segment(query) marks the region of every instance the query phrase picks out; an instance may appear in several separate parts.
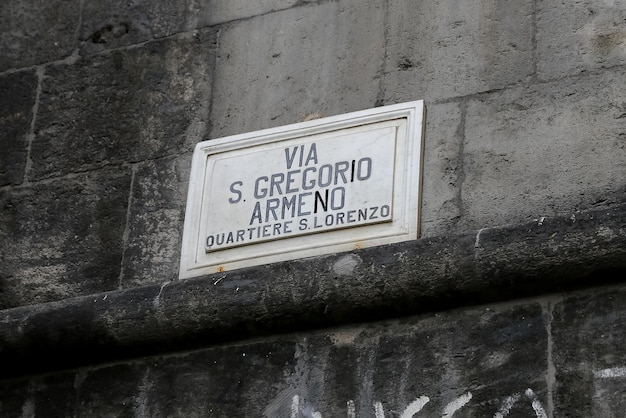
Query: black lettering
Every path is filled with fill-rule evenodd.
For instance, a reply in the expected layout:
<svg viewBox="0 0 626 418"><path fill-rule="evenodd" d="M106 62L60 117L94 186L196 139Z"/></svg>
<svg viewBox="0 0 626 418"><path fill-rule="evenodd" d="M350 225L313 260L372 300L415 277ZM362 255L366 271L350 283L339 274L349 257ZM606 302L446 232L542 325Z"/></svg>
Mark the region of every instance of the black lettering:
<svg viewBox="0 0 626 418"><path fill-rule="evenodd" d="M359 209L358 212L358 221L363 221L367 220L367 208L363 208L365 209Z"/></svg>
<svg viewBox="0 0 626 418"><path fill-rule="evenodd" d="M345 223L344 222L345 212L338 212L336 215L336 223L337 225Z"/></svg>
<svg viewBox="0 0 626 418"><path fill-rule="evenodd" d="M279 223L275 223L273 227L273 235L280 235L281 224Z"/></svg>
<svg viewBox="0 0 626 418"><path fill-rule="evenodd" d="M387 205L385 205L380 208L381 216L384 218L388 217L390 214L390 207Z"/></svg>
<svg viewBox="0 0 626 418"><path fill-rule="evenodd" d="M216 244L219 246L224 244L225 234L223 233L216 235Z"/></svg>
<svg viewBox="0 0 626 418"><path fill-rule="evenodd" d="M304 230L308 229L307 220L305 217L304 219L300 219L299 223L299 227L297 228L301 231L305 231Z"/></svg>
<svg viewBox="0 0 626 418"><path fill-rule="evenodd" d="M328 205L329 191L327 188L325 191L325 198L322 198L322 196L319 191L315 191L314 208L314 212L312 213L317 213L318 211L318 199L325 213L328 209Z"/></svg>
<svg viewBox="0 0 626 418"><path fill-rule="evenodd" d="M354 182L355 168L355 160L352 160L351 167L351 182Z"/></svg>
<svg viewBox="0 0 626 418"><path fill-rule="evenodd" d="M270 229L271 225L270 225L264 225L263 228L263 237L269 237L270 235L269 227Z"/></svg>
<svg viewBox="0 0 626 418"><path fill-rule="evenodd" d="M241 241L245 241L244 236L245 230L238 230L237 233L237 242Z"/></svg>
<svg viewBox="0 0 626 418"><path fill-rule="evenodd" d="M210 235L209 235L206 240L206 246L207 248L211 248L214 244L214 236Z"/></svg>
<svg viewBox="0 0 626 418"><path fill-rule="evenodd" d="M356 211L354 210L349 210L347 213L347 223L353 223L357 220L354 219L354 215Z"/></svg>
<svg viewBox="0 0 626 418"><path fill-rule="evenodd" d="M318 224L318 219L316 215L314 218L314 228L318 228L323 227L323 224Z"/></svg>
<svg viewBox="0 0 626 418"><path fill-rule="evenodd" d="M285 234L293 232L290 228L291 223L293 223L293 221L285 221L284 224L283 231Z"/></svg>
<svg viewBox="0 0 626 418"><path fill-rule="evenodd" d="M332 214L328 214L325 219L325 225L327 226L331 226L333 225L333 221L334 219Z"/></svg>
<svg viewBox="0 0 626 418"><path fill-rule="evenodd" d="M226 244L233 243L234 241L234 237L232 232L230 232L229 231L228 236L226 240Z"/></svg>

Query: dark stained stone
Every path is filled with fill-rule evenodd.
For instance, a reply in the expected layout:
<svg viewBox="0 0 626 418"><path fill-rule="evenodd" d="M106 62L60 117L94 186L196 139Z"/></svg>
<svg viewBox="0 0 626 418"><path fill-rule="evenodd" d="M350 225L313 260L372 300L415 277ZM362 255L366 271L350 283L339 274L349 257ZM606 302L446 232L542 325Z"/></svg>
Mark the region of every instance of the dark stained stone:
<svg viewBox="0 0 626 418"><path fill-rule="evenodd" d="M27 158L28 136L31 126L33 106L35 102L38 79L34 71L24 71L0 76L0 150L0 186L15 184L19 184L23 181Z"/></svg>
<svg viewBox="0 0 626 418"><path fill-rule="evenodd" d="M213 32L202 31L197 33L147 44L142 48L121 50L80 59L71 64L61 64L48 67L44 78L34 141L32 145L33 179L41 179L126 162L133 162L176 154L192 148L204 135L210 95L214 42Z"/></svg>
<svg viewBox="0 0 626 418"><path fill-rule="evenodd" d="M19 68L61 59L69 56L78 45L76 34L80 19L80 0L3 0L0 4L0 29L2 33L0 37L0 71L12 68Z"/></svg>
<svg viewBox="0 0 626 418"><path fill-rule="evenodd" d="M125 225L131 174L129 168L118 170L101 170L73 178L58 180L50 184L44 183L0 192L0 247L2 251L2 262L0 266L0 307L4 308L46 302L115 289L118 287L123 235Z"/></svg>

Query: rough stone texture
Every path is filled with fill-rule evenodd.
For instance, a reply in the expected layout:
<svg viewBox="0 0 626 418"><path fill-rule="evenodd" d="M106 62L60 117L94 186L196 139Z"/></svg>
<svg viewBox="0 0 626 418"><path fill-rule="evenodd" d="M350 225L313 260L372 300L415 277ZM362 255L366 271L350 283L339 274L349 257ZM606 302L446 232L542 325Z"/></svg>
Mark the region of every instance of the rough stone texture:
<svg viewBox="0 0 626 418"><path fill-rule="evenodd" d="M33 379L5 381L0 382L0 414L4 417L71 417L76 407L76 393L75 384L78 380L75 372L68 372L48 376L44 376Z"/></svg>
<svg viewBox="0 0 626 418"><path fill-rule="evenodd" d="M212 25L229 21L241 19L289 8L301 4L311 2L315 0L258 0L252 3L246 0L231 0L227 2L220 0L205 0L197 12L197 25L201 27L207 25Z"/></svg>
<svg viewBox="0 0 626 418"><path fill-rule="evenodd" d="M488 299L490 292L508 283L511 288L511 297L520 296L527 293L537 286L541 286L546 277L554 283L564 282L566 289L574 289L582 285L600 285L603 280L626 281L626 273L619 265L626 262L626 246L620 241L626 231L626 213L609 207L586 212L578 212L572 216L541 219L523 226L524 234L517 234L519 227L506 227L481 229L476 236L474 258L485 288L481 294ZM584 248L580 244L588 239L573 231L580 231L585 229L592 231L593 237L587 241L589 245ZM602 259L608 246L616 250L614 262ZM564 258L571 261L563 264Z"/></svg>
<svg viewBox="0 0 626 418"><path fill-rule="evenodd" d="M214 55L214 34L209 31L146 44L143 48L122 50L81 59L73 63L47 67L43 84L36 127L36 136L32 146L33 180L93 169L106 165L130 162L170 155L193 149L193 145L201 140L205 133L211 89L211 79Z"/></svg>
<svg viewBox="0 0 626 418"><path fill-rule="evenodd" d="M274 396L284 385L281 381L292 369L294 361L294 344L270 341L231 347L222 347L174 357L148 359L134 364L122 364L86 373L81 386L76 416L117 416L126 414L144 417L194 417L213 416L220 417L259 416L265 403ZM123 376L123 381L118 379Z"/></svg>
<svg viewBox="0 0 626 418"><path fill-rule="evenodd" d="M574 417L621 417L626 409L626 395L624 391L624 381L626 377L626 353L621 348L626 337L626 289L622 288L586 292L582 295L565 299L554 306L552 329L555 376L555 416Z"/></svg>
<svg viewBox="0 0 626 418"><path fill-rule="evenodd" d="M420 416L441 416L456 400L457 416L490 416L509 407L511 416L532 416L533 410L546 407L547 338L545 317L539 304L520 304L511 306L494 306L356 327L330 329L304 336L292 335L171 355L153 357L96 368L87 368L76 371L74 380L68 373L52 377L37 377L0 383L0 396L3 416L16 417L28 410L37 416L48 416L55 411L65 416L98 416L179 417L209 416L226 417L280 417L343 416L374 417L376 406L390 418L415 409L415 400L428 398ZM46 410L50 397L60 394L52 410Z"/></svg>
<svg viewBox="0 0 626 418"><path fill-rule="evenodd" d="M139 165L135 174L129 218L127 247L125 248L121 285L125 288L149 284L166 282L177 279L187 190L188 186L191 155L149 161Z"/></svg>
<svg viewBox="0 0 626 418"><path fill-rule="evenodd" d="M461 215L460 186L463 180L462 154L463 138L463 112L464 106L456 103L430 104L427 109L427 119L423 165L424 169L423 186L421 236L426 237L440 235L453 230Z"/></svg>
<svg viewBox="0 0 626 418"><path fill-rule="evenodd" d="M454 0L420 1L389 0L388 32L385 72L385 103L392 103L423 99L428 102L500 88L510 84L526 81L534 73L532 36L533 22L533 0L483 1L458 2Z"/></svg>
<svg viewBox="0 0 626 418"><path fill-rule="evenodd" d="M560 14L556 3L483 1L458 4L445 0L430 2L341 0L329 2L266 0L243 7L243 3L193 2L83 2L81 26L74 36L82 38L81 55L37 68L44 75L26 180L34 182L119 164L133 164L137 170L136 201L129 214L121 285L127 287L168 281L176 269L185 181L171 183L164 177L175 172L151 160L187 155L198 140L295 122L311 115L331 115L396 101L426 98L428 107L422 225L424 238L541 218L623 199L624 181L623 99L624 74L620 66L606 71L596 65L594 74L537 84L533 75L537 64L531 45L546 42L545 16ZM10 116L19 141L1 157L9 186L22 182L30 122L24 112L34 108L24 100L21 119ZM604 18L620 5L594 5ZM22 91L24 99L35 93L30 80ZM159 201L154 213L145 201ZM17 77L30 71L19 71L2 77ZM618 61L595 62L599 65L617 65ZM2 110L14 116L13 104ZM19 10L35 7L24 1ZM566 13L578 13L579 3ZM2 7L17 8L11 1ZM194 29L205 25L217 25L206 29ZM554 25L568 26L559 20Z"/></svg>
<svg viewBox="0 0 626 418"><path fill-rule="evenodd" d="M626 399L623 395L626 283L625 6L621 1L406 0L110 1L4 0L0 8L0 417L73 416L369 417L611 417L623 415ZM425 99L428 110L424 164L423 239L352 252L261 266L182 281L175 280L191 150L197 141L418 98Z"/></svg>
<svg viewBox="0 0 626 418"><path fill-rule="evenodd" d="M342 0L335 2L326 2L315 6L294 8L233 23L222 27L215 78L220 81L215 87L211 117L213 124L210 136L213 138L297 122L312 114L331 115L374 107L380 86L378 80L384 53L384 12L379 1Z"/></svg>
<svg viewBox="0 0 626 418"><path fill-rule="evenodd" d="M100 2L88 1L84 4L82 23L80 30L81 53L92 53L108 49L135 44L221 23L250 17L289 8L312 0L259 0L252 2L244 0L204 0L200 1L192 0L175 1L159 0L153 1L115 2Z"/></svg>
<svg viewBox="0 0 626 418"><path fill-rule="evenodd" d="M290 389L299 395L299 405L303 416L307 416L305 411L319 411L323 417L350 416L351 401L357 417L373 417L376 403L389 416L397 416L410 410L410 405L419 399L428 400L418 416L442 416L448 405L463 396L468 401L460 406L457 416L493 416L509 396L520 395L530 387L540 404L545 405L546 385L544 378L546 363L546 331L541 308L537 304L504 308L487 308L439 315L358 329L343 329L303 339L297 347L296 356L298 360ZM513 414L532 413L530 402L522 397L510 407ZM278 403L274 400L270 404L272 412ZM479 346L473 342L477 340L483 341ZM280 399L284 402L285 395L281 394Z"/></svg>
<svg viewBox="0 0 626 418"><path fill-rule="evenodd" d="M168 1L158 0L154 1L113 2L109 1L88 1L84 4L82 24L80 29L81 53L91 53L103 50L147 41L152 39L164 37L195 28L187 25L187 20L197 7L196 2L191 0L177 1Z"/></svg>
<svg viewBox="0 0 626 418"><path fill-rule="evenodd" d="M27 187L0 191L0 247L2 251L2 262L0 266L0 307L4 309L15 306L28 305L110 290L117 289L122 251L122 242L130 183L130 168L106 170L57 181L51 184L43 183Z"/></svg>
<svg viewBox="0 0 626 418"><path fill-rule="evenodd" d="M0 377L12 376L165 352L184 350L236 340L359 322L378 320L462 306L526 297L585 286L603 284L626 280L626 205L579 214L574 222L568 217L504 228L495 228L459 236L447 236L366 249L357 252L254 267L205 277L93 295L52 303L2 311L0 317L0 333L3 342L0 360Z"/></svg>
<svg viewBox="0 0 626 418"><path fill-rule="evenodd" d="M461 224L468 229L510 224L566 213L574 214L577 210L597 204L623 200L626 188L626 137L624 120L626 101L626 73L624 69L534 86L510 89L469 100L465 125L463 201L464 218Z"/></svg>
<svg viewBox="0 0 626 418"><path fill-rule="evenodd" d="M0 71L12 68L18 68L64 58L70 55L78 43L75 35L80 19L80 0L61 1L57 0L31 0L27 1L19 0L3 0L0 4L0 30L2 34L0 38Z"/></svg>
<svg viewBox="0 0 626 418"><path fill-rule="evenodd" d="M578 73L588 70L626 64L626 8L622 0L608 0L602 1L584 0L572 2L563 2L558 0L538 1L537 24L537 56L538 76L544 79L550 79Z"/></svg>
<svg viewBox="0 0 626 418"><path fill-rule="evenodd" d="M34 71L24 71L0 76L0 147L2 151L0 155L0 186L12 184L18 184L23 181L28 151L27 150L29 138L30 124L33 116L32 111L35 102L38 78Z"/></svg>

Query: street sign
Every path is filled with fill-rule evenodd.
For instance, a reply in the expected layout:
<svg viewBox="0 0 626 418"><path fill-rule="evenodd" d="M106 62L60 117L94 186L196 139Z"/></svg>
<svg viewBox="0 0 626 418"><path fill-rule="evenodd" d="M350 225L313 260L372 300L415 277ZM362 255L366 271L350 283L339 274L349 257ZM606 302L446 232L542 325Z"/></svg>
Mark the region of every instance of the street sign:
<svg viewBox="0 0 626 418"><path fill-rule="evenodd" d="M356 249L418 238L424 118L424 105L422 101L389 106L202 142L196 145L193 157L182 246L180 277L185 278L249 266Z"/></svg>

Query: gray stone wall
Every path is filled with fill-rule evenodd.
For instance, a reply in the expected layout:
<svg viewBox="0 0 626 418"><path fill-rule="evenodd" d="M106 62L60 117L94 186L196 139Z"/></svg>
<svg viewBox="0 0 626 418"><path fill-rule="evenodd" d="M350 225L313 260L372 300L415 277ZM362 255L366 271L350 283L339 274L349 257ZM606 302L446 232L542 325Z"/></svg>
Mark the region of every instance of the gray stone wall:
<svg viewBox="0 0 626 418"><path fill-rule="evenodd" d="M0 381L0 412L7 417L288 417L373 417L617 417L622 416L626 403L624 392L626 356L619 347L626 337L626 288L622 286L549 297L404 318L399 320L328 329L318 332L288 334L166 355L153 356L25 378Z"/></svg>
<svg viewBox="0 0 626 418"><path fill-rule="evenodd" d="M620 416L626 404L623 395L626 361L618 348L625 343L621 286L569 293L575 287L624 281L624 241L623 204L626 200L626 3L616 0L566 2L553 0L229 0L123 2L83 0L3 0L0 4L0 305L0 359L16 347L25 347L28 311L47 315L58 307L111 295L138 295L176 283L191 153L198 141L297 122L316 114L327 116L423 98L428 108L424 163L422 244L366 253L372 269L354 274L354 290L382 275L379 295L394 287L394 274L382 274L388 266L409 284L402 291L411 295L430 288L430 300L409 298L396 315L413 315L404 320L357 325L367 298L353 301L353 315L324 323L324 307L295 317L319 316L308 333L291 325L282 336L235 326L222 347L205 340L184 353L164 353L95 365L75 364L71 370L27 378L10 377L0 384L0 416L346 416L350 417L469 416ZM210 287L233 286L242 278L277 272L285 279L302 276L311 297L337 275L320 259L231 273ZM589 258L560 242L560 229L594 217L579 236ZM134 309L132 300L118 309L131 316L166 321L147 307ZM535 242L521 234L553 219L557 228ZM418 272L425 256L442 263L431 278L421 278ZM480 230L509 238L505 245L496 239L485 257ZM325 305L340 304L345 288L334 292L328 284ZM267 316L280 311L281 296L264 301ZM460 252L430 244L457 241L471 244ZM464 288L462 278L478 269L476 287ZM530 274L533 290L519 293L506 286L522 286ZM368 319L393 318L382 304ZM190 314L183 329L201 329ZM83 305L69 315L95 315ZM70 316L64 329L82 332ZM601 212L614 217L609 225L599 220ZM569 266L555 274L550 265ZM442 260L430 247L451 256ZM229 303L215 305L232 314ZM484 301L495 305L470 307Z"/></svg>
<svg viewBox="0 0 626 418"><path fill-rule="evenodd" d="M573 6L555 1L428 1L374 0L225 2L205 1L130 3L79 1L49 1L42 7L35 1L7 0L0 7L1 30L0 59L0 127L2 131L0 241L4 256L0 271L0 305L5 308L176 279L190 155L193 145L201 140L296 122L311 114L331 115L422 98L428 105L422 233L426 237L523 222L623 200L626 187L624 32L626 9L621 1L580 1Z"/></svg>

